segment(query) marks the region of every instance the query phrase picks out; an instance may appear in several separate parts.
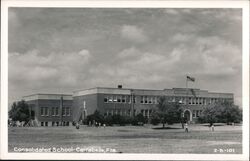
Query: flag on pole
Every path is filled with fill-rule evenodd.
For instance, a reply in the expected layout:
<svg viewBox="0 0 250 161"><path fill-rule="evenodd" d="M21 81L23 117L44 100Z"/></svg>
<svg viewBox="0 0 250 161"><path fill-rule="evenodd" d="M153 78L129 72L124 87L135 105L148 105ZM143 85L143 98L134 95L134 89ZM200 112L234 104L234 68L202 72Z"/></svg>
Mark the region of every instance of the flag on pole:
<svg viewBox="0 0 250 161"><path fill-rule="evenodd" d="M190 81L195 82L195 78L193 77L187 76L187 81Z"/></svg>

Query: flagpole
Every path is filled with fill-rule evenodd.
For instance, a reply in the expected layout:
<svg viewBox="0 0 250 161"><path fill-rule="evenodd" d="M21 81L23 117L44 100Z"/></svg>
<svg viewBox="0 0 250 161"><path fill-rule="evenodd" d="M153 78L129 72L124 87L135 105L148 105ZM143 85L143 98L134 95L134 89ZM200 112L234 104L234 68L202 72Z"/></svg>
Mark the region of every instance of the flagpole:
<svg viewBox="0 0 250 161"><path fill-rule="evenodd" d="M188 81L187 77L189 76L186 76L186 109L188 105ZM184 117L184 112L183 115Z"/></svg>

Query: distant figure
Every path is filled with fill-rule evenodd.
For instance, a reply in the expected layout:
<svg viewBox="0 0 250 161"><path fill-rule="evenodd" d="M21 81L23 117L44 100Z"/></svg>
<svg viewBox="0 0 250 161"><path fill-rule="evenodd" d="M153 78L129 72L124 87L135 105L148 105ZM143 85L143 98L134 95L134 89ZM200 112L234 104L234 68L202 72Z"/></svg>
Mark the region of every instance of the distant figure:
<svg viewBox="0 0 250 161"><path fill-rule="evenodd" d="M182 129L184 129L184 123L182 122L181 121Z"/></svg>
<svg viewBox="0 0 250 161"><path fill-rule="evenodd" d="M188 132L188 124L186 123L184 127L185 128L185 132L189 133Z"/></svg>
<svg viewBox="0 0 250 161"><path fill-rule="evenodd" d="M101 123L100 122L98 126L101 127Z"/></svg>
<svg viewBox="0 0 250 161"><path fill-rule="evenodd" d="M103 124L104 129L106 126L106 124Z"/></svg>
<svg viewBox="0 0 250 161"><path fill-rule="evenodd" d="M234 124L236 123L232 122L232 126L236 125Z"/></svg>
<svg viewBox="0 0 250 161"><path fill-rule="evenodd" d="M212 131L214 131L214 125L213 123L211 127Z"/></svg>
<svg viewBox="0 0 250 161"><path fill-rule="evenodd" d="M76 129L79 129L79 123L77 121L76 125Z"/></svg>

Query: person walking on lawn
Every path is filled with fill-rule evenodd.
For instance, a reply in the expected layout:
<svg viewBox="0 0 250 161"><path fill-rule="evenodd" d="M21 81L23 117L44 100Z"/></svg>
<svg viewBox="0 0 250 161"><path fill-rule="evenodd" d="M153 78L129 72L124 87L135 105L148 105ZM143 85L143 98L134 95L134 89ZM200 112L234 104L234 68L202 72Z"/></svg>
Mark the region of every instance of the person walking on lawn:
<svg viewBox="0 0 250 161"><path fill-rule="evenodd" d="M184 129L185 127L185 132L188 133L188 124L186 122Z"/></svg>

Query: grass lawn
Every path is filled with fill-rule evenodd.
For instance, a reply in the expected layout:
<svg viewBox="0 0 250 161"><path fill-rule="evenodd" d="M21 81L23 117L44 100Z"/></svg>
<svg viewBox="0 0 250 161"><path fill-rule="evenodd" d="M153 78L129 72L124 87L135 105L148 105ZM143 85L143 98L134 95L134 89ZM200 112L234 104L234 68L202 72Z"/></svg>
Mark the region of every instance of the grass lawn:
<svg viewBox="0 0 250 161"><path fill-rule="evenodd" d="M108 148L114 149L119 152L126 153L194 153L198 154L202 153L209 154L213 153L220 154L238 154L242 153L242 126L216 126L214 132L209 131L209 128L201 125L189 125L190 133L185 133L183 129L178 129L181 125L172 125L173 129L153 129L155 126L144 125L146 126L120 126L103 128L103 127L98 128L94 127L81 126L79 130L72 126L66 127L9 127L8 133L9 152L14 152L14 147L21 148L49 148L53 147L62 148L69 148L74 147L87 148L94 147L103 149ZM219 149L227 150L228 149L234 149L234 152L226 152L228 151L219 152ZM214 152L216 148L218 151Z"/></svg>

